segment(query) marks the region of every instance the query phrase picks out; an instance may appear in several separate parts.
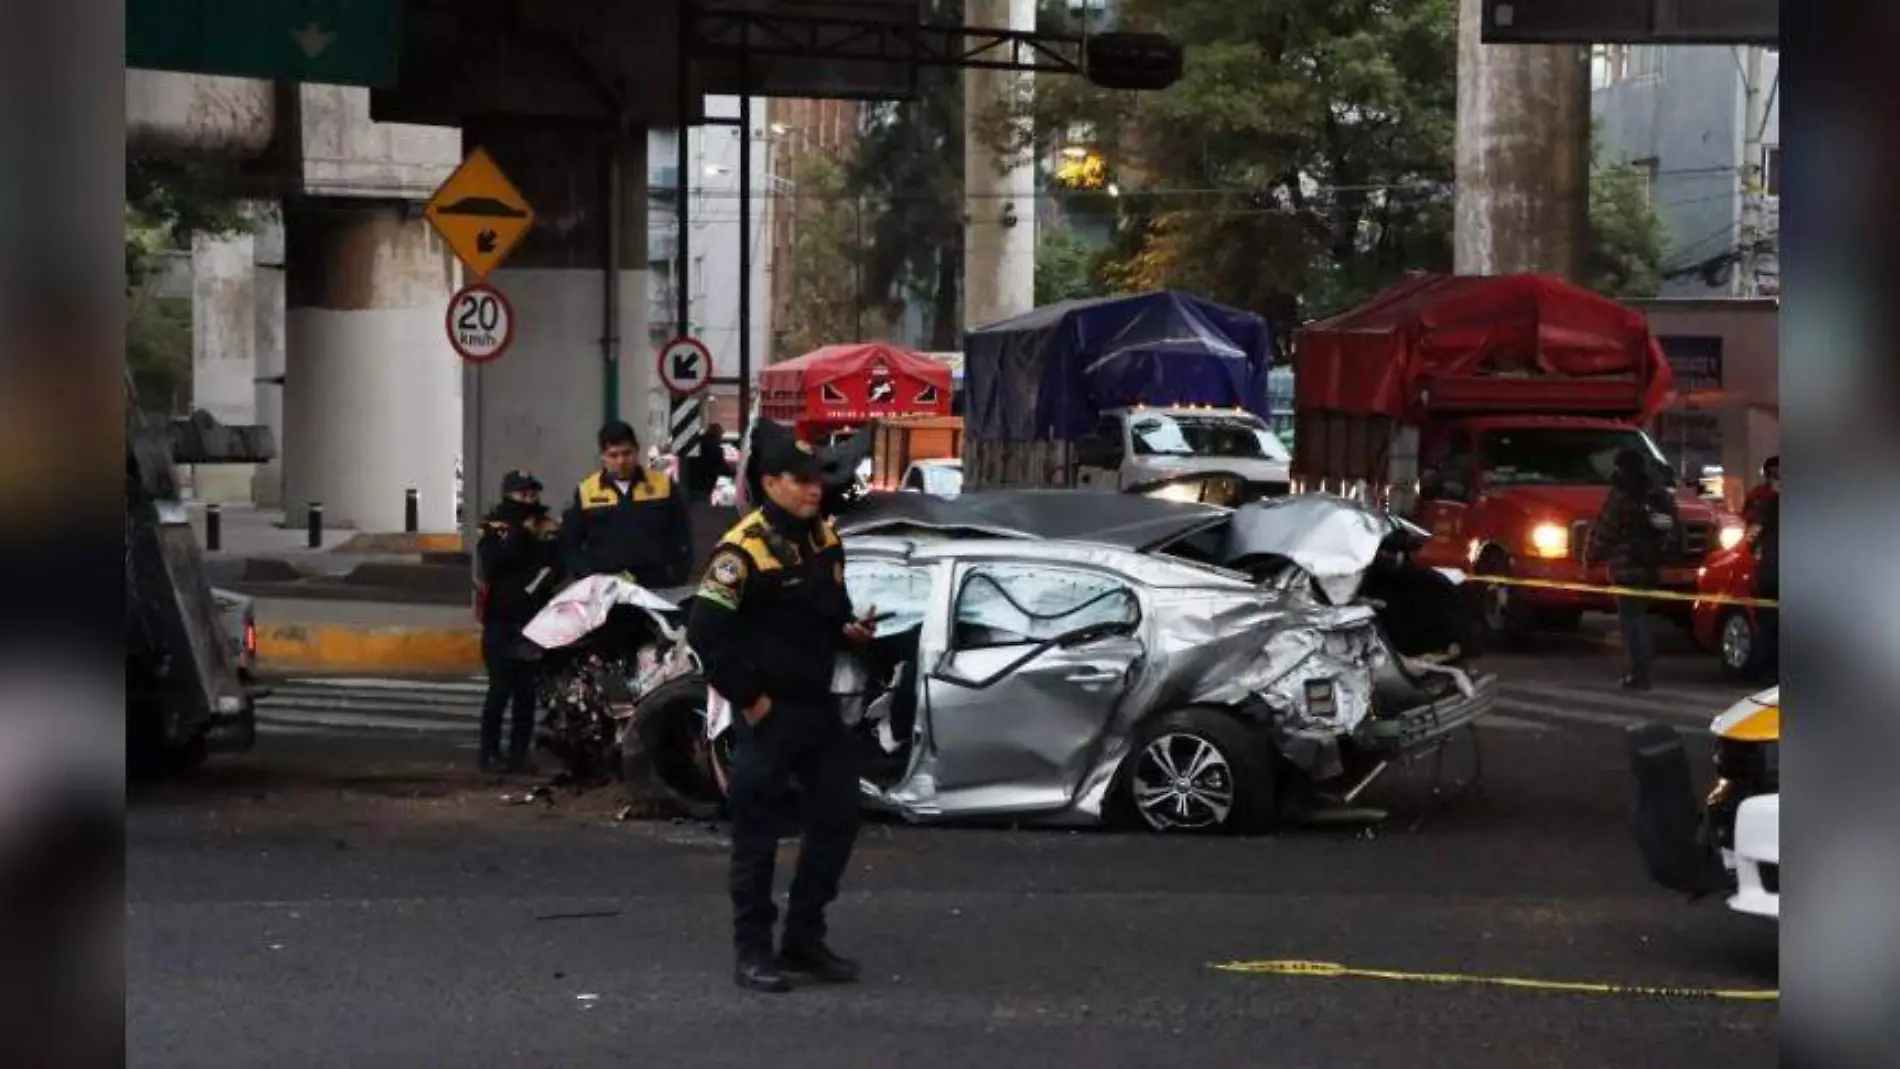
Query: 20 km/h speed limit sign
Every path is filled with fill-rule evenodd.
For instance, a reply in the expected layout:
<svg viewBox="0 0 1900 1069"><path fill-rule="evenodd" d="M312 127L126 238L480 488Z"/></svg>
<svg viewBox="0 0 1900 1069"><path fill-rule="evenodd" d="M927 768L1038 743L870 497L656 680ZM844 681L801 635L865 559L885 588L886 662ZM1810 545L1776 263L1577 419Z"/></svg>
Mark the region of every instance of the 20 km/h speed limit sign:
<svg viewBox="0 0 1900 1069"><path fill-rule="evenodd" d="M452 345L464 360L478 364L490 362L502 356L513 340L514 320L512 308L503 294L490 285L478 283L464 287L451 298L445 325Z"/></svg>

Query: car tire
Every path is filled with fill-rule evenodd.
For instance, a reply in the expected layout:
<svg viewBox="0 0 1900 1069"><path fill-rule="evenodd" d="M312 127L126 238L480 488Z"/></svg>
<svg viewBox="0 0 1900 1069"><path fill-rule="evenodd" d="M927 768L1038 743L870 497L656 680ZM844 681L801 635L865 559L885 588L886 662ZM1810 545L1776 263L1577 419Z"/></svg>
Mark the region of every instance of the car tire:
<svg viewBox="0 0 1900 1069"><path fill-rule="evenodd" d="M638 703L634 725L621 746L621 774L632 801L668 815L681 815L694 820L717 820L725 810L725 781L712 760L711 747L704 738L707 695L705 678L695 673L662 684Z"/></svg>
<svg viewBox="0 0 1900 1069"><path fill-rule="evenodd" d="M1759 629L1746 612L1740 609L1729 609L1718 621L1716 650L1725 676L1740 681L1752 680L1760 674L1762 641Z"/></svg>
<svg viewBox="0 0 1900 1069"><path fill-rule="evenodd" d="M1536 609L1523 594L1521 588L1478 582L1473 587L1479 634L1485 649L1512 649L1524 646L1536 628L1537 618ZM1507 579L1513 574L1509 562L1500 551L1494 549L1486 552L1480 559L1474 573L1480 577L1493 576Z"/></svg>
<svg viewBox="0 0 1900 1069"><path fill-rule="evenodd" d="M1581 627L1583 611L1579 609L1555 609L1540 614L1540 623L1543 630L1562 633L1576 633Z"/></svg>
<svg viewBox="0 0 1900 1069"><path fill-rule="evenodd" d="M1138 732L1123 765L1115 794L1117 822L1138 829L1175 834L1232 834L1259 830L1271 821L1278 795L1273 754L1262 736L1226 711L1192 706L1150 718ZM1220 763L1191 776L1191 762L1211 758ZM1144 805L1143 800L1155 788L1169 793ZM1172 784L1165 779L1170 764L1179 775ZM1176 816L1185 808L1187 817Z"/></svg>

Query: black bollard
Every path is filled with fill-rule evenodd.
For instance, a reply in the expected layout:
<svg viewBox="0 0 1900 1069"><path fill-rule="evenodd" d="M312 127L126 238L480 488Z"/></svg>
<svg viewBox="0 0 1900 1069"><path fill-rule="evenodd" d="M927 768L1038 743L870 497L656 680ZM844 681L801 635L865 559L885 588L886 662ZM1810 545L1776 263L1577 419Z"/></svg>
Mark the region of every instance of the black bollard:
<svg viewBox="0 0 1900 1069"><path fill-rule="evenodd" d="M221 551L221 506L217 503L207 503L205 515L205 547L207 551L214 552Z"/></svg>
<svg viewBox="0 0 1900 1069"><path fill-rule="evenodd" d="M419 498L418 491L412 487L405 490L405 514L404 527L405 533L413 534L419 532Z"/></svg>
<svg viewBox="0 0 1900 1069"><path fill-rule="evenodd" d="M311 502L307 510L307 544L309 549L320 549L322 544L323 520L323 504L316 502Z"/></svg>

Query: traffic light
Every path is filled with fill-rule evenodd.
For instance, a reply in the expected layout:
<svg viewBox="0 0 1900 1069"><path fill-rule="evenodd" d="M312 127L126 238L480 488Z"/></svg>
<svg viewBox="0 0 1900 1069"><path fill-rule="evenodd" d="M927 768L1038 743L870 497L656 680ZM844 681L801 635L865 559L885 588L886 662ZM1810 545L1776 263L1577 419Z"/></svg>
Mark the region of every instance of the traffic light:
<svg viewBox="0 0 1900 1069"><path fill-rule="evenodd" d="M1182 74L1184 61L1181 45L1165 35L1141 32L1112 32L1088 36L1085 47L1084 66L1086 76L1091 83L1104 89L1148 91L1164 89L1178 81Z"/></svg>

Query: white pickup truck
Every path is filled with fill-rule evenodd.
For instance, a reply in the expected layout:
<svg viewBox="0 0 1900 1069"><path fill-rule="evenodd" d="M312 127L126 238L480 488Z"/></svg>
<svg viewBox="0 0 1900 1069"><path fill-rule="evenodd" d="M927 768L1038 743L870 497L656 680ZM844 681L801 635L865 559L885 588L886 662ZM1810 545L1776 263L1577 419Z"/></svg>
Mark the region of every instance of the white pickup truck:
<svg viewBox="0 0 1900 1069"><path fill-rule="evenodd" d="M1203 484L1193 476L1226 474L1245 484L1237 490L1242 500L1285 495L1289 488L1290 453L1265 419L1245 410L1202 407L1136 407L1103 411L1093 433L1077 445L1077 488L1198 499Z"/></svg>

